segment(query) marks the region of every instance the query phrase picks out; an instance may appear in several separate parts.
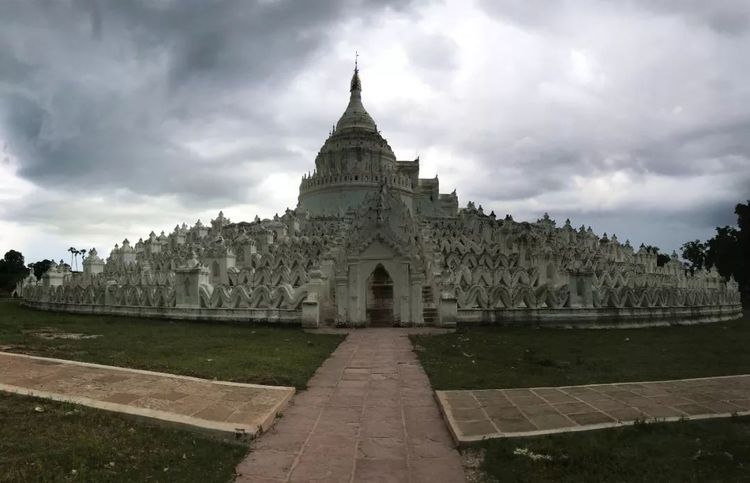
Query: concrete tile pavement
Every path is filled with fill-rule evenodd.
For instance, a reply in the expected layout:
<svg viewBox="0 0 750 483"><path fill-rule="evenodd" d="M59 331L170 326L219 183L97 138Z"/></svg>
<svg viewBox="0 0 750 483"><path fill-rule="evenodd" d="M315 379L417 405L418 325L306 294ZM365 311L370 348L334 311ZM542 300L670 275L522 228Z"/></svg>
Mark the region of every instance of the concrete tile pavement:
<svg viewBox="0 0 750 483"><path fill-rule="evenodd" d="M223 382L155 372L10 353L0 351L0 391L41 397L80 404L102 409L149 418L232 436L239 434L248 439L273 424L277 412L284 408L294 393L294 388Z"/></svg>
<svg viewBox="0 0 750 483"><path fill-rule="evenodd" d="M698 419L750 414L750 375L731 376L679 380L539 388L447 391L437 391L438 399L455 441L461 444L488 438L525 436L611 427L632 423L638 420L659 420Z"/></svg>
<svg viewBox="0 0 750 483"><path fill-rule="evenodd" d="M309 389L297 395L274 427L255 442L248 457L237 467L238 482L300 482L304 481L349 482L463 482L464 478L461 460L439 411L426 375L417 360L408 337L410 329L362 329L353 331L309 381Z"/></svg>

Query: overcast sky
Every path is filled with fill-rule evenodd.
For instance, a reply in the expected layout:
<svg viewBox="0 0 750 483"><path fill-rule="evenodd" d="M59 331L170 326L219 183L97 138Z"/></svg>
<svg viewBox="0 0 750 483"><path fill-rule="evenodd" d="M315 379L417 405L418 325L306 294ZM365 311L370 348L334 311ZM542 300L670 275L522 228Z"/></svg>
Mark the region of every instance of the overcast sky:
<svg viewBox="0 0 750 483"><path fill-rule="evenodd" d="M439 176L442 192L457 190L461 207L470 199L499 215L534 221L546 211L561 224L567 218L635 244L646 242L670 251L690 239L710 237L716 225L734 224L733 205L750 197L750 3L746 0L575 0L313 1L93 0L0 0L0 251L21 250L29 262L43 258L68 259L67 247L96 248L103 254L127 236L133 242L153 230L170 232L176 223L210 220L221 208L234 222L273 215L295 205L301 175L313 169L315 155L346 105L355 51L359 51L364 104L400 159L421 158L421 177Z"/></svg>

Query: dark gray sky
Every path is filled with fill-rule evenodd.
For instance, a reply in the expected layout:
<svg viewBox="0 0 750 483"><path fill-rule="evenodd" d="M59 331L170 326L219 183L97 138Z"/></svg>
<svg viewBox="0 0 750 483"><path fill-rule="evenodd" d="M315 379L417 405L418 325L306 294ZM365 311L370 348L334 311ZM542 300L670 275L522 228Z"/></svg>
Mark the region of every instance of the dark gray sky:
<svg viewBox="0 0 750 483"><path fill-rule="evenodd" d="M532 221L547 211L562 224L566 218L639 245L643 241L671 251L690 239L710 237L714 226L734 223L733 205L750 197L750 3L745 0L575 0L315 1L269 0L201 1L4 0L0 24L0 251L19 249L30 259L67 257L67 246L107 251L126 236L132 240L183 222L207 221L221 209L233 220L270 216L296 204L299 178L313 167L315 154L345 107L355 49L359 51L364 103L401 160L421 156L423 178L439 175L443 192L457 189L462 206L470 199L499 214Z"/></svg>

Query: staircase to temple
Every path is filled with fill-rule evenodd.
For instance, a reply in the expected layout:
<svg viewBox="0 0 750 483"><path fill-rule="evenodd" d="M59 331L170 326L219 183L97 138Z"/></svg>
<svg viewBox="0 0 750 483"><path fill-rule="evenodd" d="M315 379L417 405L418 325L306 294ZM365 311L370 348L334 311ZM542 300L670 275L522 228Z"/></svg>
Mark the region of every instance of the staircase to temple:
<svg viewBox="0 0 750 483"><path fill-rule="evenodd" d="M438 321L438 315L433 296L432 289L429 285L423 285L422 289L423 307L423 318L424 324L430 326L437 325Z"/></svg>

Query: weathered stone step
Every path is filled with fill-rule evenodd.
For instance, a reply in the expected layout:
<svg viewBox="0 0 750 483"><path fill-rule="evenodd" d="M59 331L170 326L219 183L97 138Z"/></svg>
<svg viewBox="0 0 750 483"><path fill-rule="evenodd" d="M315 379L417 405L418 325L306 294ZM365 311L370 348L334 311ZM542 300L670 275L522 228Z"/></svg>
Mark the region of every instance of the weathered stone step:
<svg viewBox="0 0 750 483"><path fill-rule="evenodd" d="M423 320L425 324L431 324L437 321L438 319L437 308L425 307L423 309Z"/></svg>

